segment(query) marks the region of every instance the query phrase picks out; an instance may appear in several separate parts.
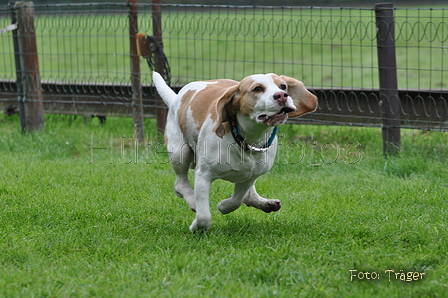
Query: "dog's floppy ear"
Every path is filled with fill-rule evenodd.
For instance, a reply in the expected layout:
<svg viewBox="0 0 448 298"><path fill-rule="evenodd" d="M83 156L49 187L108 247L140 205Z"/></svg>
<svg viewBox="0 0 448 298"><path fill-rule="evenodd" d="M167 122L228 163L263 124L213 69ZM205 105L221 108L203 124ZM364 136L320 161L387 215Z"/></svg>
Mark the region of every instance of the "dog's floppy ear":
<svg viewBox="0 0 448 298"><path fill-rule="evenodd" d="M306 89L301 81L295 79L287 76L282 75L281 78L287 83L288 87L288 91L289 96L293 99L294 104L298 110L289 113L289 118L295 118L314 111L316 110L318 104L317 97Z"/></svg>
<svg viewBox="0 0 448 298"><path fill-rule="evenodd" d="M223 138L224 134L226 133L224 123L228 121L227 114L227 104L229 104L234 96L236 95L239 89L239 84L238 84L228 88L220 97L216 102L215 109L216 115L218 115L218 118L216 120L216 125L213 130L220 138Z"/></svg>

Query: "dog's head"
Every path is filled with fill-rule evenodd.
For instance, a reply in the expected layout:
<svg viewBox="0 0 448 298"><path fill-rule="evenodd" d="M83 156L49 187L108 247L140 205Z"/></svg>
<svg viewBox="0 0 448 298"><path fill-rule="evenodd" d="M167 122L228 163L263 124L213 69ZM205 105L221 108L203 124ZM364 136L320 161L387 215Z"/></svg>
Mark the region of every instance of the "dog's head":
<svg viewBox="0 0 448 298"><path fill-rule="evenodd" d="M278 126L284 124L288 118L295 118L316 110L317 106L317 97L311 93L304 87L303 83L293 78L285 76L279 76L275 74L269 74L263 75L259 74L246 77L236 85L229 87L217 102L216 107L219 118L216 126L214 130L218 136L222 137L225 131L222 123L228 121L227 116L228 104L231 111L235 112L239 111L244 116L249 118L258 123L274 126Z"/></svg>

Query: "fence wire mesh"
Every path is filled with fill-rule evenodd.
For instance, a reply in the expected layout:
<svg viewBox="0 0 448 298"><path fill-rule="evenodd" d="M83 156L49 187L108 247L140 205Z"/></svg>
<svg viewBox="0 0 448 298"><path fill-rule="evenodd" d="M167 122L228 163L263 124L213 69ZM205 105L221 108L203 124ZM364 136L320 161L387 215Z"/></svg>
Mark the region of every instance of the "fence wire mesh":
<svg viewBox="0 0 448 298"><path fill-rule="evenodd" d="M191 81L218 78L242 79L246 75L272 72L297 78L320 97L319 111L304 118L301 122L309 122L330 124L378 126L381 122L377 44L377 28L374 8L339 8L248 6L172 5L162 5L162 30L164 51L170 65L172 86L179 87ZM44 90L44 100L48 110L71 113L128 114L132 104L131 95L128 11L126 4L101 4L35 5L35 18L40 74ZM403 127L446 130L448 126L448 34L447 9L400 9L394 8L395 42L400 108ZM5 108L18 98L14 95L16 74L13 43L11 32L0 34L0 102ZM142 59L143 104L147 115L153 114L151 109L157 106L154 97L150 69ZM153 35L153 4L138 4L139 32ZM11 25L10 6L0 6L0 29Z"/></svg>

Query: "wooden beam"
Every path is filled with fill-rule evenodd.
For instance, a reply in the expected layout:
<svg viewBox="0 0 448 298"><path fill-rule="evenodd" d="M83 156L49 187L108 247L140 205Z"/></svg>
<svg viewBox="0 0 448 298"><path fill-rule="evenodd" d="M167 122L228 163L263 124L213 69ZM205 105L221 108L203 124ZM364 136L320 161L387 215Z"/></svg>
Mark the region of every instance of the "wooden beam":
<svg viewBox="0 0 448 298"><path fill-rule="evenodd" d="M41 87L39 67L37 46L34 21L34 7L33 2L16 2L14 7L17 13L18 29L18 43L20 62L20 81L22 85L20 89L21 91L20 99L23 103L20 106L21 119L26 122L22 124L22 132L29 131L44 130L44 113L42 91Z"/></svg>
<svg viewBox="0 0 448 298"><path fill-rule="evenodd" d="M139 143L144 143L144 133L143 110L140 69L140 59L138 53L137 45L138 25L138 9L137 4L138 0L128 0L129 14L129 26L130 48L131 72L132 96L132 104L134 124L134 136Z"/></svg>
<svg viewBox="0 0 448 298"><path fill-rule="evenodd" d="M383 124L382 130L383 138L383 152L385 156L397 154L401 145L400 134L400 99L398 93L396 62L395 40L394 27L393 3L381 3L375 5L374 10L375 10L377 31L377 46L379 73L380 95L380 107L382 108Z"/></svg>

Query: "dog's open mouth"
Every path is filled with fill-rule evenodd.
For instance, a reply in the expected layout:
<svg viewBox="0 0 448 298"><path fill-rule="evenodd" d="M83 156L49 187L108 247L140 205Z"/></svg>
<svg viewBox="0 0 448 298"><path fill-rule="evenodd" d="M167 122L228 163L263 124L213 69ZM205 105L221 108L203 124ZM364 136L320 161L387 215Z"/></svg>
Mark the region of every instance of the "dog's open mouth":
<svg viewBox="0 0 448 298"><path fill-rule="evenodd" d="M287 107L283 107L280 111L280 112L271 116L269 116L265 114L263 114L257 117L258 120L267 125L280 125L284 123L287 119L288 117L288 113L292 112L295 110L294 109Z"/></svg>

